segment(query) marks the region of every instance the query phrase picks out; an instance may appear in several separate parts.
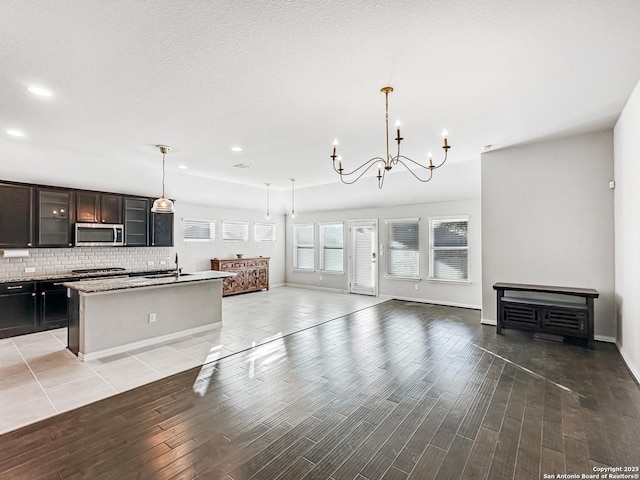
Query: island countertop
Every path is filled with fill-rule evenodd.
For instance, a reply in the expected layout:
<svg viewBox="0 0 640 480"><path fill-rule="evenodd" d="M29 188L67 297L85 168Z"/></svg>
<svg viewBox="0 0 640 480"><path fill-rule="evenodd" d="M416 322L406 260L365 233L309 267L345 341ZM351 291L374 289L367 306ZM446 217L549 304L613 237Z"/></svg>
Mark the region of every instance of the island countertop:
<svg viewBox="0 0 640 480"><path fill-rule="evenodd" d="M200 271L202 272L184 273L177 276L174 274L165 274L144 276L123 278L106 278L91 280L76 281L63 283L63 286L76 290L82 295L103 293L118 290L124 290L145 287L164 286L222 279L226 277L236 276L235 274L215 271Z"/></svg>

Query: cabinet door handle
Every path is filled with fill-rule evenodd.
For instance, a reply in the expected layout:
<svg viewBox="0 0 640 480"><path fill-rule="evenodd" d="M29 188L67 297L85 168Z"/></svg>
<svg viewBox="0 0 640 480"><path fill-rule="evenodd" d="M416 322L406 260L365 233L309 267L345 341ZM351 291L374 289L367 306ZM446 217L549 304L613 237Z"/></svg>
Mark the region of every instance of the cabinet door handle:
<svg viewBox="0 0 640 480"><path fill-rule="evenodd" d="M32 293L31 296L34 297L37 295L34 293Z"/></svg>
<svg viewBox="0 0 640 480"><path fill-rule="evenodd" d="M24 287L20 285L18 286L9 286L8 285L7 290L14 290L21 289Z"/></svg>
<svg viewBox="0 0 640 480"><path fill-rule="evenodd" d="M29 242L28 241L27 246L31 247L33 245L31 244L33 243Z"/></svg>
<svg viewBox="0 0 640 480"><path fill-rule="evenodd" d="M46 292L41 292L41 296L45 296L46 294Z"/></svg>

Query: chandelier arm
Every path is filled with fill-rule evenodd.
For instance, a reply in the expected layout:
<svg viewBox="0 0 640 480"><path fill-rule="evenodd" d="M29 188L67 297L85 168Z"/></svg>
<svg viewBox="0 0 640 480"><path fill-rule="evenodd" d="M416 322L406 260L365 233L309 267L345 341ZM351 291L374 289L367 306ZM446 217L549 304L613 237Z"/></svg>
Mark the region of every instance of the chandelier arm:
<svg viewBox="0 0 640 480"><path fill-rule="evenodd" d="M444 158L442 162L436 166L434 166L434 169L440 168L440 167L444 165L444 164L447 160L448 155L448 151L450 147L443 147L443 148L445 151Z"/></svg>
<svg viewBox="0 0 640 480"><path fill-rule="evenodd" d="M335 160L333 164L333 167L336 172L342 176L349 176L357 172L362 168L366 167L363 173L367 171L373 164L380 161L385 162L382 157L373 157L361 165L350 172L345 173L343 170L342 174L338 169L335 168ZM363 174L360 174L359 178Z"/></svg>
<svg viewBox="0 0 640 480"><path fill-rule="evenodd" d="M378 188L381 189L382 189L383 186L386 173L386 169L383 169L381 173L381 177L379 178L378 179Z"/></svg>
<svg viewBox="0 0 640 480"><path fill-rule="evenodd" d="M342 183L350 185L358 181L370 168L376 164L375 162L370 161L375 159L372 159L362 165L352 172L349 175L355 172L359 169L364 167L364 166L368 164L367 168L360 173L354 180L350 181L345 181L342 174L341 176L340 174L340 178L342 182Z"/></svg>
<svg viewBox="0 0 640 480"><path fill-rule="evenodd" d="M425 183L429 182L432 178L433 174L433 170L435 167L434 168L424 167L426 168L430 171L430 175L427 179L423 179L421 178L410 169L403 161L398 158L396 158L397 163L399 163L403 165L417 180L423 183ZM422 165L406 157L402 157L420 166L422 166Z"/></svg>

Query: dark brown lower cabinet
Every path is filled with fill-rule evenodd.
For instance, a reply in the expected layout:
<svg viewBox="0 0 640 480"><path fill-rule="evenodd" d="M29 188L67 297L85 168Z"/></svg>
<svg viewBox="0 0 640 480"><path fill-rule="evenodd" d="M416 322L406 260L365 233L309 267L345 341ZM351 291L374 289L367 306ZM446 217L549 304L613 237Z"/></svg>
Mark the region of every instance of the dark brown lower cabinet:
<svg viewBox="0 0 640 480"><path fill-rule="evenodd" d="M37 307L36 282L26 282L24 283L9 283L0 285L0 338L5 338L37 331Z"/></svg>
<svg viewBox="0 0 640 480"><path fill-rule="evenodd" d="M497 291L497 333L501 334L503 329L510 328L584 339L589 347L593 347L594 335L594 301L599 295L596 290L570 287L557 287L521 284L496 283L493 288Z"/></svg>
<svg viewBox="0 0 640 480"><path fill-rule="evenodd" d="M68 322L67 288L61 285L63 281L44 281L39 283L38 296L40 300L39 311L39 324L40 330L52 329L57 328L66 327Z"/></svg>

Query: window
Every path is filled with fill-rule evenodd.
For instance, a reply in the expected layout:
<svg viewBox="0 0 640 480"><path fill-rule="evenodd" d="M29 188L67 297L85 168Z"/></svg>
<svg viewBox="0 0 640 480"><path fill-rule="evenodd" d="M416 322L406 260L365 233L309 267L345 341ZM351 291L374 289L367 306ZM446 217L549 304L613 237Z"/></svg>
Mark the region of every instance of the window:
<svg viewBox="0 0 640 480"><path fill-rule="evenodd" d="M343 272L343 223L337 223L335 224L319 224L320 248L320 270L327 272Z"/></svg>
<svg viewBox="0 0 640 480"><path fill-rule="evenodd" d="M222 221L223 241L248 241L249 233L249 224L246 222Z"/></svg>
<svg viewBox="0 0 640 480"><path fill-rule="evenodd" d="M429 219L430 245L430 267L429 278L437 280L467 282L469 278L468 269L468 217L457 217L459 218Z"/></svg>
<svg viewBox="0 0 640 480"><path fill-rule="evenodd" d="M183 218L183 240L186 242L211 241L215 239L215 220L189 219Z"/></svg>
<svg viewBox="0 0 640 480"><path fill-rule="evenodd" d="M275 234L276 228L276 224L255 223L254 228L254 236L256 242L275 242L276 238Z"/></svg>
<svg viewBox="0 0 640 480"><path fill-rule="evenodd" d="M304 270L314 270L314 224L299 224L297 225L293 225L293 236L294 246L293 257L294 268Z"/></svg>
<svg viewBox="0 0 640 480"><path fill-rule="evenodd" d="M419 218L411 219L386 220L386 276L390 278L411 279L419 279L420 274L419 263Z"/></svg>

